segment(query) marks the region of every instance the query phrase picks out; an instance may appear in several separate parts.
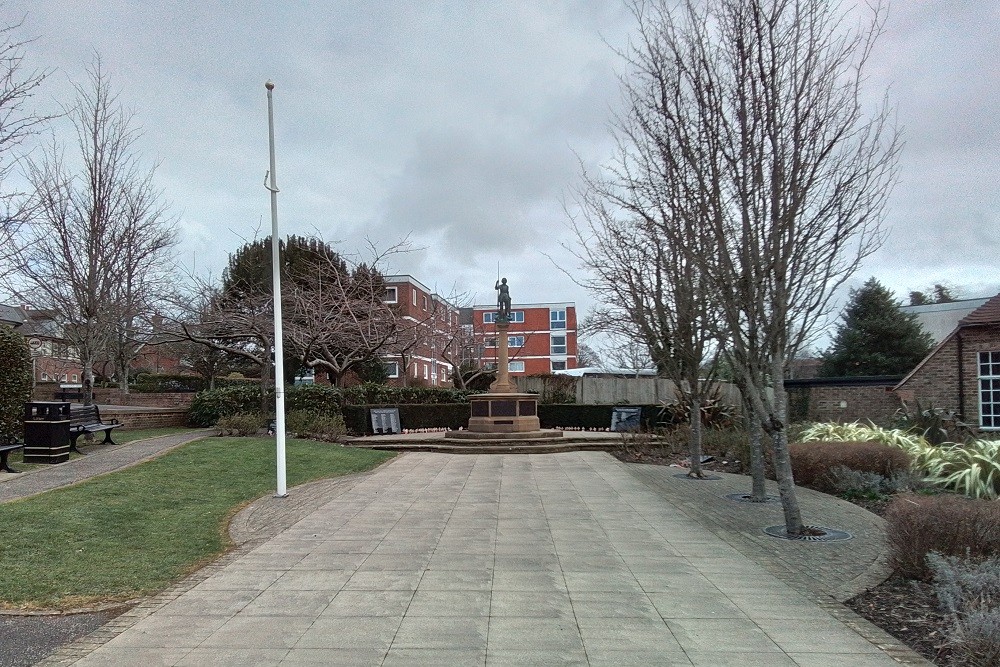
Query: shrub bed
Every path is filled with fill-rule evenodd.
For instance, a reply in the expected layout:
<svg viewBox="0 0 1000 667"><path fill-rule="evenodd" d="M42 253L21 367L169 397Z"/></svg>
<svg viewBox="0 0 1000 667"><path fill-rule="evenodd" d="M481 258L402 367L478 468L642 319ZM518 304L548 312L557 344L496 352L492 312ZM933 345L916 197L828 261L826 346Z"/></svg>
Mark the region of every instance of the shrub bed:
<svg viewBox="0 0 1000 667"><path fill-rule="evenodd" d="M904 473L910 469L912 462L910 455L900 448L874 441L864 442L818 442L796 443L789 445L789 452L796 483L827 493L838 493L837 483L830 470L844 467L855 471L875 474L888 479L899 473Z"/></svg>
<svg viewBox="0 0 1000 667"><path fill-rule="evenodd" d="M932 576L927 564L927 555L932 551L947 556L956 556L979 560L1000 554L1000 505L994 501L972 499L952 494L929 496L914 494L901 494L894 499L887 509L886 516L890 564L906 577L928 581Z"/></svg>

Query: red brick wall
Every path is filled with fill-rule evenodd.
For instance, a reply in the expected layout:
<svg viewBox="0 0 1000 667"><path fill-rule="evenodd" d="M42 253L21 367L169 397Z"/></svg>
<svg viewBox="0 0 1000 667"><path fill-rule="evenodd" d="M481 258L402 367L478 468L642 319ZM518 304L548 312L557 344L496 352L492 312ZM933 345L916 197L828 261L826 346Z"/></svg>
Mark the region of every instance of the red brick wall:
<svg viewBox="0 0 1000 667"><path fill-rule="evenodd" d="M131 393L126 396L116 389L107 389L98 387L95 391L98 404L107 405L120 405L169 408L176 407L189 408L196 393L191 392L177 393ZM33 396L33 400L44 401L55 400L55 392L59 391L58 384L40 384L36 385Z"/></svg>
<svg viewBox="0 0 1000 667"><path fill-rule="evenodd" d="M186 426L188 414L187 410L170 410L143 412L132 411L128 412L120 412L112 410L101 410L101 417L105 420L117 419L125 428L140 429Z"/></svg>
<svg viewBox="0 0 1000 667"><path fill-rule="evenodd" d="M966 327L950 337L897 391L898 396L912 405L918 400L924 408L932 405L936 408L960 411L958 358L960 344L962 351L962 364L964 404L961 417L964 422L979 425L978 378L978 352L1000 350L1000 326L990 326Z"/></svg>
<svg viewBox="0 0 1000 667"><path fill-rule="evenodd" d="M807 421L819 422L837 422L841 423L870 420L878 424L887 422L896 412L901 405L899 397L892 393L892 385L873 386L819 386L790 390L790 401L794 400L791 392L809 391Z"/></svg>

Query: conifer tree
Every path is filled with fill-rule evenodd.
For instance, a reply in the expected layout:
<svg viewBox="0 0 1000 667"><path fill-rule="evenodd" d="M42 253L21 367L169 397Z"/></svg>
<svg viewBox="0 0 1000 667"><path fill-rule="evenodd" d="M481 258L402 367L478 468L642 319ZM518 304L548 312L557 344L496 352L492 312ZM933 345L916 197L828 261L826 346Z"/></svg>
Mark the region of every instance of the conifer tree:
<svg viewBox="0 0 1000 667"><path fill-rule="evenodd" d="M933 339L922 327L913 314L903 313L893 293L872 277L860 288L852 291L831 347L823 354L820 375L826 377L896 375L910 372L933 348Z"/></svg>

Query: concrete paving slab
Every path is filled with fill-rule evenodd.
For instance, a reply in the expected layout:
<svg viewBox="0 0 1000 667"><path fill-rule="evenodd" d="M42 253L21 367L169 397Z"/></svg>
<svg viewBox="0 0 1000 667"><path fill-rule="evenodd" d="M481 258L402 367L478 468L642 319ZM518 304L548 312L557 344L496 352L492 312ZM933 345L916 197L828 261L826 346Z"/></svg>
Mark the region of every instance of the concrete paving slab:
<svg viewBox="0 0 1000 667"><path fill-rule="evenodd" d="M878 571L881 535L865 535L852 545L801 545L757 535L757 529L774 521L773 508L740 508L720 497L746 482L728 475L718 483L693 484L595 452L536 455L405 454L373 473L315 488L332 494L326 503L319 495L297 514L282 513L283 529L258 530L240 515L235 522L260 537L155 602L133 611L101 640L53 654L49 664L125 664L123 650L135 649L147 664L518 665L802 665L899 664L890 653L915 664L926 664L835 601ZM849 529L878 532L880 525L851 509L803 494L808 512L822 511ZM283 500L270 498L259 500L260 507L280 507Z"/></svg>

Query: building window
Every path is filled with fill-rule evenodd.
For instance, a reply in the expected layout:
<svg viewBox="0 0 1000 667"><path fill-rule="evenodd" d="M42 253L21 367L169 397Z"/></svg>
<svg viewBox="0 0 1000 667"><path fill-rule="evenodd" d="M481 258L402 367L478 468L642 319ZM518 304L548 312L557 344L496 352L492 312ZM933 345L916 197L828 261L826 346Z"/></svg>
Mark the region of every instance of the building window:
<svg viewBox="0 0 1000 667"><path fill-rule="evenodd" d="M488 348L496 348L497 346L497 338L488 338L485 342L485 346Z"/></svg>
<svg viewBox="0 0 1000 667"><path fill-rule="evenodd" d="M419 364L416 362L414 362L413 367L413 375L414 379L419 378Z"/></svg>
<svg viewBox="0 0 1000 667"><path fill-rule="evenodd" d="M566 335L552 335L550 339L550 355L565 355L567 352L566 339Z"/></svg>
<svg viewBox="0 0 1000 667"><path fill-rule="evenodd" d="M566 310L550 310L550 329L566 329Z"/></svg>
<svg viewBox="0 0 1000 667"><path fill-rule="evenodd" d="M509 322L514 323L524 323L524 311L511 311L509 319ZM497 314L495 311L483 312L483 322L487 324L495 323L495 319Z"/></svg>
<svg viewBox="0 0 1000 667"><path fill-rule="evenodd" d="M522 335L508 336L508 347L523 347L525 342L525 337Z"/></svg>
<svg viewBox="0 0 1000 667"><path fill-rule="evenodd" d="M412 305L415 306L417 305L417 293L415 289L411 289L411 297Z"/></svg>
<svg viewBox="0 0 1000 667"><path fill-rule="evenodd" d="M389 361L383 363L385 370L386 374L388 378L399 378L399 366L398 362L394 361Z"/></svg>
<svg viewBox="0 0 1000 667"><path fill-rule="evenodd" d="M525 368L525 361L511 361L507 363L509 372L524 372Z"/></svg>
<svg viewBox="0 0 1000 667"><path fill-rule="evenodd" d="M551 363L551 369L553 372L558 371L565 371L567 368L567 361L557 361L553 360Z"/></svg>
<svg viewBox="0 0 1000 667"><path fill-rule="evenodd" d="M428 381L429 377L429 367L426 363L423 366L423 379Z"/></svg>
<svg viewBox="0 0 1000 667"><path fill-rule="evenodd" d="M1000 429L1000 351L979 352L980 426L985 429Z"/></svg>
<svg viewBox="0 0 1000 667"><path fill-rule="evenodd" d="M424 311L428 311L428 298L426 295L422 297L422 307Z"/></svg>
<svg viewBox="0 0 1000 667"><path fill-rule="evenodd" d="M45 381L49 380L49 376L48 373L43 372L41 375L41 379L44 381Z"/></svg>
<svg viewBox="0 0 1000 667"><path fill-rule="evenodd" d="M389 303L397 303L397 287L387 287L385 291L384 302Z"/></svg>

